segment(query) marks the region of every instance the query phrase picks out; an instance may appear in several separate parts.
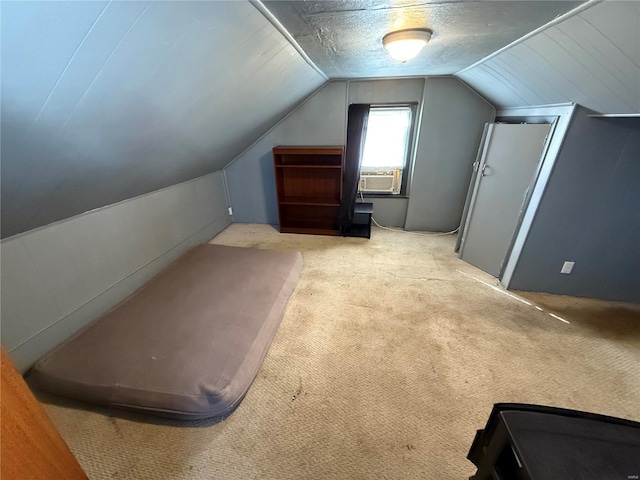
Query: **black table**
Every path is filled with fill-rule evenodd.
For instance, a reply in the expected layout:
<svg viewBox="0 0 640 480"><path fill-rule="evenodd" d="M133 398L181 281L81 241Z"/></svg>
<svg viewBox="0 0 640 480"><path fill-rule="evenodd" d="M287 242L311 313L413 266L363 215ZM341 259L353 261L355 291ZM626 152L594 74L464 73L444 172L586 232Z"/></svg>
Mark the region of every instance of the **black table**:
<svg viewBox="0 0 640 480"><path fill-rule="evenodd" d="M542 406L519 404L496 404L484 430L479 430L467 457L479 468L471 480L500 479L549 480L633 480L640 479L640 423L622 419L578 411Z"/></svg>
<svg viewBox="0 0 640 480"><path fill-rule="evenodd" d="M373 203L363 202L365 203L355 203L353 221L351 226L344 236L370 238L371 230L371 223L373 211Z"/></svg>

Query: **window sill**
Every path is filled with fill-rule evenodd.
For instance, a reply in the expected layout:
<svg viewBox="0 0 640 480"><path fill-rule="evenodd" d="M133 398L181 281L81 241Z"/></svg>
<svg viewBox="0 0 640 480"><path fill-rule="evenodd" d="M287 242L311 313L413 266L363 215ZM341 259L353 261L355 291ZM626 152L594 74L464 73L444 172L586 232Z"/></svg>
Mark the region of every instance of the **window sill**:
<svg viewBox="0 0 640 480"><path fill-rule="evenodd" d="M383 194L363 194L363 195L365 199L370 198L383 198L402 199L408 199L409 197L408 195L396 194L398 195L391 194L387 194L381 193ZM360 199L360 194L358 194L358 199Z"/></svg>

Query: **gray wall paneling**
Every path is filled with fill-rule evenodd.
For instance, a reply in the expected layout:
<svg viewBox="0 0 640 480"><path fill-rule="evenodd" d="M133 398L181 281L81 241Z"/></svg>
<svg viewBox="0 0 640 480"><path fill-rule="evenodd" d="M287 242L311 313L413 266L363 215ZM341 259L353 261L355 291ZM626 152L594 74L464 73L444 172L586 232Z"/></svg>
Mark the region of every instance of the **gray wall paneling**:
<svg viewBox="0 0 640 480"><path fill-rule="evenodd" d="M636 118L626 119L611 119L589 118L587 109L578 108L574 116L514 270L509 288L626 301L640 301L640 185L640 120ZM576 261L573 272L569 275L559 274L563 261Z"/></svg>
<svg viewBox="0 0 640 480"><path fill-rule="evenodd" d="M276 145L344 145L346 128L346 111L350 103L385 103L422 102L425 79L330 81L316 94L225 168L235 222L278 224L278 218L271 150ZM422 118L421 135L430 136L427 144L438 148L428 148L419 138L413 178L409 191L410 196L423 197L425 189L435 189L427 197L434 202L432 210L425 210L419 202L414 204L416 217L422 215L434 230L445 230L456 215L459 223L470 174L470 166L476 153L484 123L493 119L494 109L458 80L451 77L426 79L427 83L436 82L429 92L435 97L427 100L428 108ZM381 225L404 227L407 208L412 200L405 198L369 198L374 204L374 216ZM447 152L437 156L426 156L424 151ZM453 215L441 215L441 209L454 211ZM444 94L444 99L434 98ZM431 175L443 175L432 179Z"/></svg>
<svg viewBox="0 0 640 480"><path fill-rule="evenodd" d="M421 102L424 79L396 79L398 80L331 81L278 125L225 168L234 215L234 221L244 223L261 223L278 224L278 217L271 149L277 145L344 145L346 132L346 114L349 103L382 103ZM394 199L376 198L374 215L377 221L389 226L404 226L407 199Z"/></svg>
<svg viewBox="0 0 640 480"><path fill-rule="evenodd" d="M349 99L345 109L352 103L382 104L387 103L414 103L422 104L425 78L413 78L411 79L371 80L355 80L349 81ZM365 201L374 203L374 218L381 226L404 227L408 202L408 198L386 197L365 197ZM419 122L416 118L415 128L419 127ZM416 109L419 116L420 109ZM410 162L413 163L413 154ZM409 170L405 174L410 174Z"/></svg>
<svg viewBox="0 0 640 480"><path fill-rule="evenodd" d="M534 34L520 43L516 43L479 63L456 74L460 78L497 106L525 106L574 102L603 113L640 113L640 1L604 1L583 9L579 13Z"/></svg>
<svg viewBox="0 0 640 480"><path fill-rule="evenodd" d="M191 247L207 241L231 223L228 213L222 171L84 214L4 240L0 246L2 297L2 345L22 372L41 356L140 287Z"/></svg>
<svg viewBox="0 0 640 480"><path fill-rule="evenodd" d="M421 102L424 88L424 78L411 78L409 79L369 80L353 80L349 81L349 104L356 103L367 103L371 104L384 103L398 103Z"/></svg>
<svg viewBox="0 0 640 480"><path fill-rule="evenodd" d="M344 145L344 138L346 130L345 105L347 90L345 82L329 82L259 140L225 167L225 171L233 213L233 222L246 223L259 223L277 225L279 221L276 198L272 148L278 145Z"/></svg>
<svg viewBox="0 0 640 480"><path fill-rule="evenodd" d="M495 108L457 79L450 77L431 77L426 79L422 120L409 197L405 226L406 230L451 231L459 226L472 170L472 165L477 154L485 123L492 121L495 115Z"/></svg>
<svg viewBox="0 0 640 480"><path fill-rule="evenodd" d="M511 278L526 239L529 232L536 212L571 122L574 112L577 107L573 104L560 104L547 106L498 109L497 116L497 121L503 121L509 123L552 123L551 137L536 175L533 187L527 194L525 201L523 214L520 219L520 223L517 230L500 279L505 288L509 288Z"/></svg>
<svg viewBox="0 0 640 480"><path fill-rule="evenodd" d="M376 222L382 226L387 226L391 227L404 228L408 203L409 199L406 197L382 198L378 197L365 197L365 201L373 203L374 207L374 214L373 216Z"/></svg>
<svg viewBox="0 0 640 480"><path fill-rule="evenodd" d="M1 21L2 64L1 104L2 195L1 202L2 237L7 237L94 209L216 171L238 155L302 100L325 83L325 78L316 72L274 26L249 2L95 2L3 2Z"/></svg>

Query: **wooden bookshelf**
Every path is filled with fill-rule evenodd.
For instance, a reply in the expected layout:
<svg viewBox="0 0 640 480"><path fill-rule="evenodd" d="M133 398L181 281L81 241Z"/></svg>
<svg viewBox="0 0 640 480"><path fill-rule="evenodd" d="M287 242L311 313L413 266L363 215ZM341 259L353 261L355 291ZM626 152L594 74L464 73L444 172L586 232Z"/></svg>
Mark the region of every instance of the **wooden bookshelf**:
<svg viewBox="0 0 640 480"><path fill-rule="evenodd" d="M280 229L281 233L295 233L339 235L339 230L336 221L342 195L342 188L344 157L344 146L277 146L273 150Z"/></svg>

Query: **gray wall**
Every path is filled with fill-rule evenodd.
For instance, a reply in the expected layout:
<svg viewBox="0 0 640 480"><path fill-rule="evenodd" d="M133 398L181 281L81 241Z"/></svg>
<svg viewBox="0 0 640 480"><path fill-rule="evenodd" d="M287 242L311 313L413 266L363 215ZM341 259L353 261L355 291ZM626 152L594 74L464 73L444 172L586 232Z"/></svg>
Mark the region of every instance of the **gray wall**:
<svg viewBox="0 0 640 480"><path fill-rule="evenodd" d="M512 278L509 288L615 300L640 302L640 118L616 119L588 118L589 111L579 107L572 122L541 201ZM559 274L564 261L576 261L572 275Z"/></svg>
<svg viewBox="0 0 640 480"><path fill-rule="evenodd" d="M416 79L394 80L377 80L349 81L349 104L356 103L407 103L418 102L417 114L419 114L423 96L425 79L421 78ZM408 202L408 198L392 197L367 197L365 201L374 203L374 218L379 225L394 227L404 227Z"/></svg>
<svg viewBox="0 0 640 480"><path fill-rule="evenodd" d="M347 90L345 82L328 82L325 86L267 134L239 156L225 168L234 222L247 223L259 223L275 225L279 223L275 187L275 179L272 152L273 147L279 145L345 145L346 123L345 105Z"/></svg>
<svg viewBox="0 0 640 480"><path fill-rule="evenodd" d="M1 20L2 66L1 76L2 236L6 237L221 169L325 81L263 15L248 2L185 1L149 2L66 2L3 2Z"/></svg>
<svg viewBox="0 0 640 480"><path fill-rule="evenodd" d="M425 79L331 81L258 142L238 157L225 169L235 222L278 224L278 217L271 149L277 145L344 145L346 133L346 114L349 103L385 103L422 102ZM427 78L429 96L425 104L421 135L428 138L427 143L420 143L415 169L418 173L410 187L410 195L423 199L425 189L436 189L428 194L430 205L424 205L421 200L414 203L414 225L422 222L437 231L448 228L453 217L459 223L470 174L470 166L475 156L484 123L492 119L495 110L456 78ZM407 207L414 200L405 198L373 198L375 219L382 225L404 227ZM429 154L433 151L448 153L435 156Z"/></svg>
<svg viewBox="0 0 640 480"><path fill-rule="evenodd" d="M210 239L229 224L223 175L221 171L75 217L4 240L0 245L2 298L1 309L1 344L22 372L41 356L98 316L128 296L188 249Z"/></svg>
<svg viewBox="0 0 640 480"><path fill-rule="evenodd" d="M404 228L406 216L407 207L409 199L406 197L394 196L393 198L375 197L365 197L365 201L368 202L373 203L374 209L374 219L379 225L393 227Z"/></svg>
<svg viewBox="0 0 640 480"><path fill-rule="evenodd" d="M497 106L543 105L567 102L575 102L604 113L640 113L640 1L606 1L596 3L579 13L535 34L476 65L455 74Z"/></svg>
<svg viewBox="0 0 640 480"><path fill-rule="evenodd" d="M424 78L412 78L410 79L376 80L353 80L349 81L349 104L356 103L368 103L372 104L381 103L397 103L422 102L424 83Z"/></svg>
<svg viewBox="0 0 640 480"><path fill-rule="evenodd" d="M405 225L406 230L451 231L459 226L472 170L472 165L476 157L485 123L493 121L496 109L456 78L438 77L429 77L426 81L422 119Z"/></svg>

